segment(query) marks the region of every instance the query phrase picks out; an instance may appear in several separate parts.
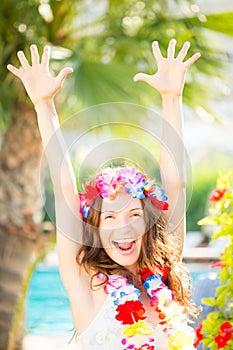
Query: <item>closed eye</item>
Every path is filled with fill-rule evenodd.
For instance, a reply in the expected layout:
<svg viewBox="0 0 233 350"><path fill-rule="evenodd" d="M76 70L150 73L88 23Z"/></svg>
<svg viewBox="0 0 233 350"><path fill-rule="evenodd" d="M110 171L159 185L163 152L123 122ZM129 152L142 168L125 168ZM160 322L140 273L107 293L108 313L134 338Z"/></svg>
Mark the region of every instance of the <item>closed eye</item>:
<svg viewBox="0 0 233 350"><path fill-rule="evenodd" d="M112 215L106 215L104 218L104 220L109 220L114 218L114 216Z"/></svg>
<svg viewBox="0 0 233 350"><path fill-rule="evenodd" d="M140 217L143 215L143 211L140 209L141 210L136 209L138 210L132 210L130 216L131 217L135 218Z"/></svg>

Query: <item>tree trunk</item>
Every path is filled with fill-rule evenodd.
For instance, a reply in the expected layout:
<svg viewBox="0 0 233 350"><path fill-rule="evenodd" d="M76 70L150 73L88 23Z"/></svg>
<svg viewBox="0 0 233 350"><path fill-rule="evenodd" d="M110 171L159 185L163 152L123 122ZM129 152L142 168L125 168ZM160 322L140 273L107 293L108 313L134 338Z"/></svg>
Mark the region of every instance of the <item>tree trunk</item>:
<svg viewBox="0 0 233 350"><path fill-rule="evenodd" d="M23 303L21 298L23 282L27 275L28 268L32 262L33 255L40 239L40 225L42 217L42 204L39 186L39 167L42 150L41 142L35 114L35 112L25 104L18 104L16 107L16 117L12 118L12 122L3 140L0 158L1 165L0 170L0 316L0 350L15 350L21 348L23 334L24 328L23 319L18 312Z"/></svg>

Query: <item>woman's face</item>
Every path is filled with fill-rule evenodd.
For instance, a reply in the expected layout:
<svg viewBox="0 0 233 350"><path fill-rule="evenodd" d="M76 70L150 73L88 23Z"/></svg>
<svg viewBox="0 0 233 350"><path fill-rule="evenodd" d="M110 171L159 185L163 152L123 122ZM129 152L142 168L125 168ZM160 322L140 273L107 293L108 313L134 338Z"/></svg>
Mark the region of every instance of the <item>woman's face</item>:
<svg viewBox="0 0 233 350"><path fill-rule="evenodd" d="M103 198L100 220L100 236L102 244L106 252L112 260L134 272L136 271L137 262L139 257L141 246L142 236L145 232L145 226L144 215L140 199L134 198L129 194L121 192L115 200L111 200L107 198Z"/></svg>

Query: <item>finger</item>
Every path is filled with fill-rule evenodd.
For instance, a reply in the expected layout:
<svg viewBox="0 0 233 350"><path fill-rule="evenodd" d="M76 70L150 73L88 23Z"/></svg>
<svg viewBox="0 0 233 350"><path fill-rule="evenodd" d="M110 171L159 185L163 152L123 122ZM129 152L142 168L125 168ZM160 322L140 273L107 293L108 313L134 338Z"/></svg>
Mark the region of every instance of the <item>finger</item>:
<svg viewBox="0 0 233 350"><path fill-rule="evenodd" d="M168 46L167 53L167 57L170 59L174 59L175 51L176 40L175 39L171 39Z"/></svg>
<svg viewBox="0 0 233 350"><path fill-rule="evenodd" d="M153 54L157 61L161 61L163 58L163 57L160 50L159 45L157 41L153 41L152 46Z"/></svg>
<svg viewBox="0 0 233 350"><path fill-rule="evenodd" d="M190 43L187 41L186 41L180 51L176 58L179 61L183 61L183 60L185 57L187 53L190 46Z"/></svg>
<svg viewBox="0 0 233 350"><path fill-rule="evenodd" d="M152 76L144 73L138 73L133 77L135 78L133 78L135 82L140 81L141 81L145 82L150 83Z"/></svg>
<svg viewBox="0 0 233 350"><path fill-rule="evenodd" d="M62 85L67 76L68 75L73 72L73 69L71 68L67 68L69 67L62 69L61 71L56 78L56 80L60 83L58 84Z"/></svg>
<svg viewBox="0 0 233 350"><path fill-rule="evenodd" d="M27 59L26 58L23 51L19 51L18 50L17 55L21 64L23 68L28 68L30 66Z"/></svg>
<svg viewBox="0 0 233 350"><path fill-rule="evenodd" d="M32 61L32 65L39 65L39 55L37 46L33 44L33 45L30 46L31 56Z"/></svg>
<svg viewBox="0 0 233 350"><path fill-rule="evenodd" d="M44 48L42 56L41 64L46 66L47 67L48 67L50 58L51 50L50 46L46 45Z"/></svg>
<svg viewBox="0 0 233 350"><path fill-rule="evenodd" d="M20 72L19 69L18 69L12 65L10 64L8 64L7 67L8 70L16 76L19 77Z"/></svg>
<svg viewBox="0 0 233 350"><path fill-rule="evenodd" d="M201 54L199 52L197 53L196 53L186 61L184 63L187 68L189 67L196 61L200 58Z"/></svg>

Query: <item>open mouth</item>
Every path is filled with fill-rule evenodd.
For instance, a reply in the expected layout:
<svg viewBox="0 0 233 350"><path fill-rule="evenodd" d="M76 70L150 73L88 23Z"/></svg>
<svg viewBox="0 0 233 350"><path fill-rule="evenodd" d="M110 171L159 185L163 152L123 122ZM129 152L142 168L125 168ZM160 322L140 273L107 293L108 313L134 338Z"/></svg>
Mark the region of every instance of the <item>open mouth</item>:
<svg viewBox="0 0 233 350"><path fill-rule="evenodd" d="M136 242L135 240L119 240L117 241L113 241L114 246L115 246L120 254L124 255L128 255L132 253L134 251Z"/></svg>

